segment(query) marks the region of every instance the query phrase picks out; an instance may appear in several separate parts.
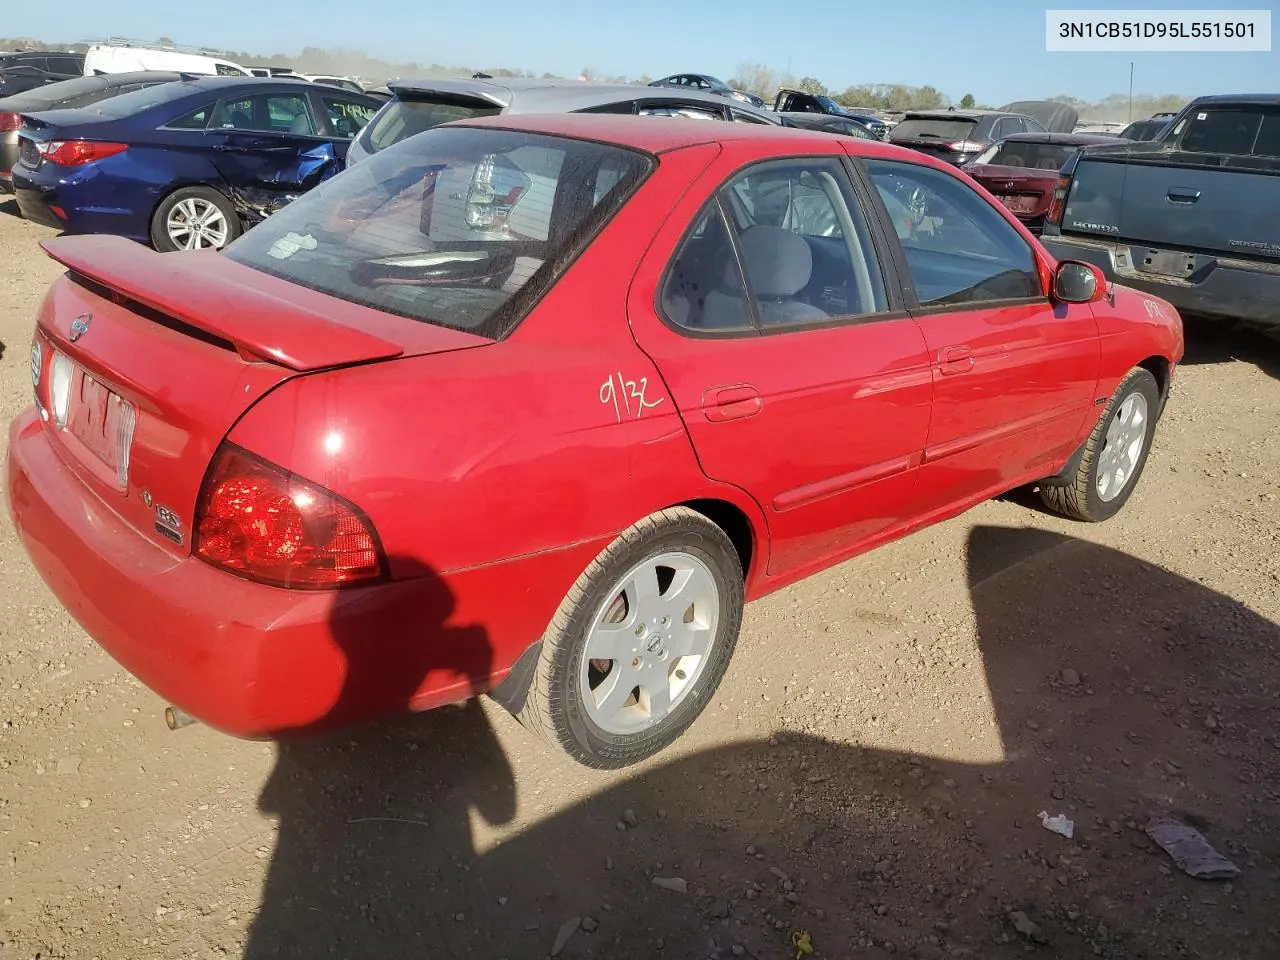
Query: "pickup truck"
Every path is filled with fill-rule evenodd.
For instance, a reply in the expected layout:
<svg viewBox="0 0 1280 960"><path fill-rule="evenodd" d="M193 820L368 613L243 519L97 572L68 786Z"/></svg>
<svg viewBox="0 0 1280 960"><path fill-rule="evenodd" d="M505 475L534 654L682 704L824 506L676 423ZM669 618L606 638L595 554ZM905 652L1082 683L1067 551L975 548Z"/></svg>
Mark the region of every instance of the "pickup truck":
<svg viewBox="0 0 1280 960"><path fill-rule="evenodd" d="M1082 148L1063 165L1041 240L1056 258L1086 260L1098 266L1113 281L1151 293L1173 304L1182 314L1220 319L1280 334L1280 95L1219 96L1199 97L1177 114L1155 141Z"/></svg>

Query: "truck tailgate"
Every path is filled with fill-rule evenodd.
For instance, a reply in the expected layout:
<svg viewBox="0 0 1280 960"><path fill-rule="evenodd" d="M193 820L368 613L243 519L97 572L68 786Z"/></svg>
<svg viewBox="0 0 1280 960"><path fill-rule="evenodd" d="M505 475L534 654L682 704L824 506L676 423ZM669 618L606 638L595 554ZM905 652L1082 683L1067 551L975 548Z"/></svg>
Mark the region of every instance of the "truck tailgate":
<svg viewBox="0 0 1280 960"><path fill-rule="evenodd" d="M1134 266L1147 272L1177 276L1186 271L1186 258L1176 252L1208 253L1242 259L1280 260L1280 171L1229 166L1230 159L1213 155L1158 152L1140 158L1120 153L1081 157L1076 169L1062 219L1061 232L1138 243L1150 248L1144 262L1136 262Z"/></svg>

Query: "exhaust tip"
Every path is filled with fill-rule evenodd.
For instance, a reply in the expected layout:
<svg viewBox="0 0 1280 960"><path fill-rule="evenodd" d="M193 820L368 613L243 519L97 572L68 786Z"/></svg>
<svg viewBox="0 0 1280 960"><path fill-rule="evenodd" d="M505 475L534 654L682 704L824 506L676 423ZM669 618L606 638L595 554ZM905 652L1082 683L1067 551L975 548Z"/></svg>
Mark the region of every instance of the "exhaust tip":
<svg viewBox="0 0 1280 960"><path fill-rule="evenodd" d="M167 706L164 711L164 716L167 727L172 731L174 731L199 722L195 718L173 706Z"/></svg>

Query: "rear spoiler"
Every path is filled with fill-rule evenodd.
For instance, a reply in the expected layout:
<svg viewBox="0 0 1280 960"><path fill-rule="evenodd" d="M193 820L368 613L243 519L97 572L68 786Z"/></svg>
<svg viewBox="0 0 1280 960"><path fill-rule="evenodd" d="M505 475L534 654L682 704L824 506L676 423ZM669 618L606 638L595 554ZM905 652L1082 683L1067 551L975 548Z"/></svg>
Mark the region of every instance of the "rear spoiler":
<svg viewBox="0 0 1280 960"><path fill-rule="evenodd" d="M103 235L72 235L43 240L40 244L47 254L70 271L145 307L230 343L245 360L265 361L299 372L399 357L403 352L402 346L361 331L263 290L255 281L255 272L214 252L160 253L122 237Z"/></svg>

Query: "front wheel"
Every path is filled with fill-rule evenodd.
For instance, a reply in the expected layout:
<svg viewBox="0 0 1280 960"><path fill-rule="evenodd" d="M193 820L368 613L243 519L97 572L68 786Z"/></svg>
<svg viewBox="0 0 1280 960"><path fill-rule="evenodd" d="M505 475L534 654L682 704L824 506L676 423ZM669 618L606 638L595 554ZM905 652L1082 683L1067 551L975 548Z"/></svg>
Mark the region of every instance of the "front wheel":
<svg viewBox="0 0 1280 960"><path fill-rule="evenodd" d="M518 720L583 765L600 769L620 769L652 756L678 738L700 714L721 681L737 641L743 610L743 572L736 549L723 531L703 515L686 508L671 508L650 516L623 533L596 558L570 590L544 636L536 670Z"/></svg>
<svg viewBox="0 0 1280 960"><path fill-rule="evenodd" d="M1084 453L1075 474L1066 486L1046 486L1041 488L1041 497L1048 507L1070 518L1090 522L1104 521L1118 513L1132 493L1145 466L1160 408L1160 391L1154 376L1145 368L1134 368L1121 382L1087 441Z"/></svg>
<svg viewBox="0 0 1280 960"><path fill-rule="evenodd" d="M241 234L239 219L230 201L218 191L207 187L187 187L174 191L161 202L153 216L150 232L153 246L160 252L169 252L179 250L210 249L220 250Z"/></svg>

